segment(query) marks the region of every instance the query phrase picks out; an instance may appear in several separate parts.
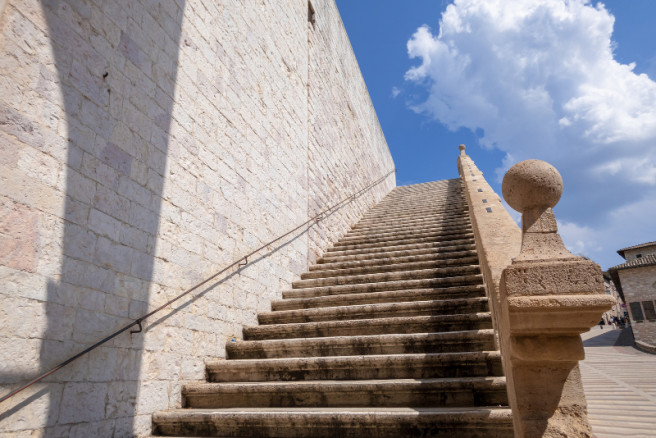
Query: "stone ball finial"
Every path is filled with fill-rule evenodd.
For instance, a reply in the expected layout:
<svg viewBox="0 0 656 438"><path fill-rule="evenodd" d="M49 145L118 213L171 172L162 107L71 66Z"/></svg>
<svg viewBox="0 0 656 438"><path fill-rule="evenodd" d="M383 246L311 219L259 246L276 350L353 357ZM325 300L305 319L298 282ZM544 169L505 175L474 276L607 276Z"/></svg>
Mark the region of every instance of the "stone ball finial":
<svg viewBox="0 0 656 438"><path fill-rule="evenodd" d="M464 144L460 144L458 148L460 152L461 151L463 151L467 148L466 147Z"/></svg>
<svg viewBox="0 0 656 438"><path fill-rule="evenodd" d="M505 200L512 208L522 213L532 209L542 209L553 208L558 202L562 194L563 186L561 175L553 166L546 162L539 160L532 159L520 162L511 167L505 175L502 184L502 192Z"/></svg>

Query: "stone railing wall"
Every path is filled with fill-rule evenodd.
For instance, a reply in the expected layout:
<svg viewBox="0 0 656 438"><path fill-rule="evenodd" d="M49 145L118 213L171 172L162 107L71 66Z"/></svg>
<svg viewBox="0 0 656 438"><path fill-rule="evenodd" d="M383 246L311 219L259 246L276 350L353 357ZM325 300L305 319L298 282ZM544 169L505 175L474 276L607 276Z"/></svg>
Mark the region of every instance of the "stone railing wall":
<svg viewBox="0 0 656 438"><path fill-rule="evenodd" d="M314 24L308 20L308 1L217 2L206 0L57 1L9 0L0 18L0 361L1 395L45 371L171 298L392 170L394 165L334 1L313 0ZM152 411L180 406L181 384L205 378L204 360L225 357L225 342L240 341L242 326L258 324L256 317L334 241L395 186L394 175L305 232L275 246L262 258L224 281L211 284L194 298L176 304L173 310L145 322L143 333L122 335L0 406L0 435L91 436L137 436L149 434Z"/></svg>
<svg viewBox="0 0 656 438"><path fill-rule="evenodd" d="M493 317L494 328L498 330L499 321L497 319L500 314L500 302L499 285L503 269L510 265L513 259L520 253L522 233L520 229L502 204L500 198L492 189L472 159L465 152L465 146L461 145L457 164L460 176L469 206L471 220L476 242L476 247Z"/></svg>
<svg viewBox="0 0 656 438"><path fill-rule="evenodd" d="M556 221L552 210L562 194L562 180L556 170L546 163L536 160L524 161L513 166L503 179L503 196L510 206L522 213L521 247L517 252L518 230L507 214L497 211L499 217L494 218L495 209L503 209L497 196L484 190L489 188L461 145L459 168L470 204L470 212L475 230L480 260L499 338L510 403L513 413L515 437L591 437L587 416L587 409L578 364L584 357L581 334L597 323L602 314L614 304L614 299L605 294L602 273L597 263L569 254L557 232Z"/></svg>

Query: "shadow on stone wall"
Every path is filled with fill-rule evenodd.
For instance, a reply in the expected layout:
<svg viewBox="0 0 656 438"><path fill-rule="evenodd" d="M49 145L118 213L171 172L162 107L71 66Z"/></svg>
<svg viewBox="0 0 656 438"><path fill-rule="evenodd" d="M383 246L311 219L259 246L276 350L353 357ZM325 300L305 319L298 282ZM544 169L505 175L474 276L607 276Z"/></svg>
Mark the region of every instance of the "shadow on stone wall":
<svg viewBox="0 0 656 438"><path fill-rule="evenodd" d="M68 136L66 193L60 282L49 284L46 314L48 320L41 351L41 367L46 370L101 339L146 311L153 268L169 139L169 132L177 73L179 44L184 1L139 2L64 0L41 0L49 31L58 77L48 77L44 70L43 81L57 81L63 98ZM144 334L132 335L125 333L52 376L48 420L47 436L131 436L133 431Z"/></svg>

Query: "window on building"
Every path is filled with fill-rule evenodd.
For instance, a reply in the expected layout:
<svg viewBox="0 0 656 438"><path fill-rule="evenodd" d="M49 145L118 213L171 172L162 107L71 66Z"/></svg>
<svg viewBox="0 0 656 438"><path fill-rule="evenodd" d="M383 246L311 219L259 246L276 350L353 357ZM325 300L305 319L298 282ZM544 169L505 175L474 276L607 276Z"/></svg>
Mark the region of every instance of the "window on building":
<svg viewBox="0 0 656 438"><path fill-rule="evenodd" d="M642 254L637 254L636 257L636 259L642 258Z"/></svg>
<svg viewBox="0 0 656 438"><path fill-rule="evenodd" d="M640 322L644 320L641 304L640 302L631 302L633 303L629 303L630 309L631 310L632 320L636 322Z"/></svg>
<svg viewBox="0 0 656 438"><path fill-rule="evenodd" d="M642 305L644 312L645 319L650 320L656 320L656 313L653 301L644 301L643 300Z"/></svg>

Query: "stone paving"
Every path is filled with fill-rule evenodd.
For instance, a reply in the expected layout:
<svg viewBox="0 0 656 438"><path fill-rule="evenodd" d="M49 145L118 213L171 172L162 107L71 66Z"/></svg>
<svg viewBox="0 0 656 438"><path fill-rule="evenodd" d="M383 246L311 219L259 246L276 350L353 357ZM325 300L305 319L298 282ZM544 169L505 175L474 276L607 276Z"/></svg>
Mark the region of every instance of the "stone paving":
<svg viewBox="0 0 656 438"><path fill-rule="evenodd" d="M593 435L598 438L635 437L656 437L656 355L641 352L633 347L630 329L622 330L614 330L606 326L603 330L596 326L589 332L583 334L586 358L580 365Z"/></svg>

